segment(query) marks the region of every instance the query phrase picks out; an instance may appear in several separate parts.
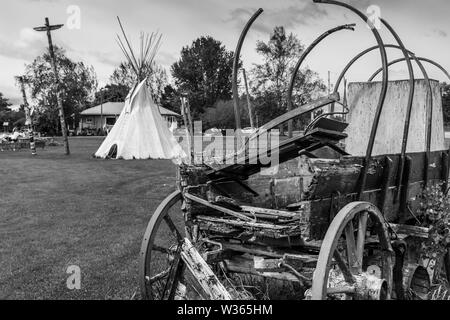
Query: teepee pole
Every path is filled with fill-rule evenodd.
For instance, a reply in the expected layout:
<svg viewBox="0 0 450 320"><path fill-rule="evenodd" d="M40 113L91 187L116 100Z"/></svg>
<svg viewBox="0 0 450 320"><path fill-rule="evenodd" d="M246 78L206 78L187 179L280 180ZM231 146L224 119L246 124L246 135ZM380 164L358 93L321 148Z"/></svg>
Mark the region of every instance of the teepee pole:
<svg viewBox="0 0 450 320"><path fill-rule="evenodd" d="M123 34L123 35L128 47L131 54L132 61L133 61L137 69L139 68L139 65L137 61L132 48L129 42L123 27L121 21L119 17L117 17L119 24L120 27Z"/></svg>

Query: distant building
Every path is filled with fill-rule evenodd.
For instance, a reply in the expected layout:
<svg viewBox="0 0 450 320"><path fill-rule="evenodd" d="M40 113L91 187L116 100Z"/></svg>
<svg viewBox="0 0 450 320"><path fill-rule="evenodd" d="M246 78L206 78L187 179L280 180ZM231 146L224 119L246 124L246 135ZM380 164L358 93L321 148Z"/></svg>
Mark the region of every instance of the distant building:
<svg viewBox="0 0 450 320"><path fill-rule="evenodd" d="M87 109L80 113L81 117L79 127L79 131L86 130L93 130L97 131L106 129L108 131L113 127L120 115L125 105L125 102L107 102L102 105L98 105L94 107ZM162 107L159 107L161 115L166 122L169 127L175 122L176 123L181 119L181 115Z"/></svg>

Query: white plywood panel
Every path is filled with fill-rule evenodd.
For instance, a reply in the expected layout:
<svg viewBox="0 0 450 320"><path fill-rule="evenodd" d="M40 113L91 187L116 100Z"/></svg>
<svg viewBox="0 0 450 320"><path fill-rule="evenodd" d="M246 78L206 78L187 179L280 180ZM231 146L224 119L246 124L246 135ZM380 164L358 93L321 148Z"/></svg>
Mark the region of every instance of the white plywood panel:
<svg viewBox="0 0 450 320"><path fill-rule="evenodd" d="M350 83L348 87L348 103L350 112L347 118L350 124L346 131L349 136L346 140L346 152L356 156L364 156L366 151L381 90L381 82ZM393 154L400 153L409 92L409 84L407 80L389 82L388 91L379 124L372 155ZM421 152L426 151L426 126L427 112L426 108L427 90L426 82L422 80L416 80L414 97L408 139L407 152ZM433 92L433 127L431 151L444 150L445 148L442 108L442 101L438 82L433 80L432 84Z"/></svg>

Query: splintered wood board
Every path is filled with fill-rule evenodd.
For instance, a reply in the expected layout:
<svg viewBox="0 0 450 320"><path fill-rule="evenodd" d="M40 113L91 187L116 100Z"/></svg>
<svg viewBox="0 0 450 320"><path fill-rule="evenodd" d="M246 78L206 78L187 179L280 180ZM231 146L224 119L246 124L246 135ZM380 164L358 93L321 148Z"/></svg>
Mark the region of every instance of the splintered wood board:
<svg viewBox="0 0 450 320"><path fill-rule="evenodd" d="M349 135L345 142L345 151L354 156L365 156L371 130L381 91L381 82L359 82L348 84L348 101L349 113L347 119L349 125L345 132ZM401 152L401 147L409 93L409 81L389 81L386 98L380 119L372 155L397 154ZM421 152L426 151L427 87L425 80L415 80L415 91L410 122L407 152ZM431 145L431 151L444 150L445 146L441 95L438 81L431 80L433 96L433 110L432 114L433 126Z"/></svg>
<svg viewBox="0 0 450 320"><path fill-rule="evenodd" d="M200 286L202 290L207 296L206 298L210 300L232 300L231 294L226 289L213 272L209 266L189 240L185 239L182 245L181 257L190 273L191 273L195 280Z"/></svg>

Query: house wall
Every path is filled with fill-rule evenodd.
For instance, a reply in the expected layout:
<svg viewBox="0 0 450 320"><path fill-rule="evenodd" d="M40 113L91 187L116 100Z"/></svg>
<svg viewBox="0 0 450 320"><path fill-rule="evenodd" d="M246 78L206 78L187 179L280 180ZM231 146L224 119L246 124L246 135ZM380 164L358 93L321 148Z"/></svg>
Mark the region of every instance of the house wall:
<svg viewBox="0 0 450 320"><path fill-rule="evenodd" d="M80 125L81 129L100 129L104 126L106 119L105 115L103 118L103 123L102 120L101 122L102 118L101 116L84 116L81 118L81 122ZM89 118L92 121L88 122Z"/></svg>
<svg viewBox="0 0 450 320"><path fill-rule="evenodd" d="M80 129L95 129L93 130L103 129L106 123L106 119L111 117L112 118L116 117L116 121L119 117L120 116L111 116L107 115L109 116L103 116L103 122L101 118L101 116L82 116L81 119L79 126L80 126ZM166 122L167 126L170 126L171 122L177 118L173 116L164 116L163 114L163 118ZM92 119L92 122L88 123L88 119Z"/></svg>

